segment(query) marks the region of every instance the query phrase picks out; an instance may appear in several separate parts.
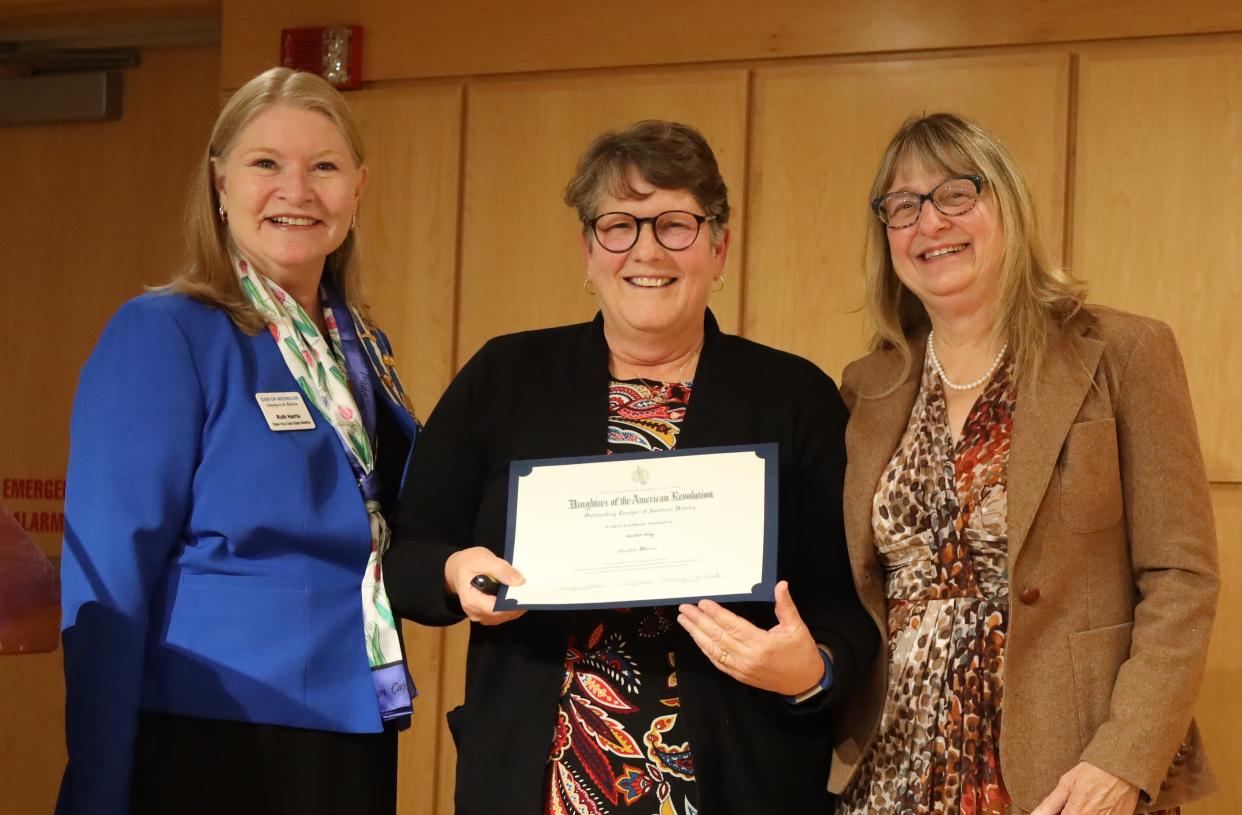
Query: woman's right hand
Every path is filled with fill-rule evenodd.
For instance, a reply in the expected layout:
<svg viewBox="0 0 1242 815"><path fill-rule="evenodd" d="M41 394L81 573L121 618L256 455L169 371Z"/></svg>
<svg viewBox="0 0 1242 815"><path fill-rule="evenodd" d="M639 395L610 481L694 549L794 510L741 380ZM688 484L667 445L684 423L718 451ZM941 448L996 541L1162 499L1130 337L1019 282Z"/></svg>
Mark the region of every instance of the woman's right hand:
<svg viewBox="0 0 1242 815"><path fill-rule="evenodd" d="M445 585L447 591L457 596L463 610L470 620L485 625L498 625L522 616L526 610L506 611L494 611L496 597L483 592L470 584L474 576L482 574L491 576L504 585L522 585L525 581L521 574L506 561L484 547L472 547L456 552L448 558L445 564Z"/></svg>

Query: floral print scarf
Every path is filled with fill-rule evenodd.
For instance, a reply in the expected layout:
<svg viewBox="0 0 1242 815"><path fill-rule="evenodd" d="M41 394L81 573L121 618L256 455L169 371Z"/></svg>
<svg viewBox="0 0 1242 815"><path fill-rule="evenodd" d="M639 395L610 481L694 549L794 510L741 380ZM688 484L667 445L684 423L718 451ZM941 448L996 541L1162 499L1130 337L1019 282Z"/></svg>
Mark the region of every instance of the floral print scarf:
<svg viewBox="0 0 1242 815"><path fill-rule="evenodd" d="M390 532L378 501L370 499L362 483L374 473L374 449L349 384L339 328L333 310L325 304L324 315L329 334L326 338L299 304L273 281L261 275L246 259L234 257L234 265L242 289L250 303L262 314L290 372L307 398L334 427L362 491L371 527L371 551L361 585L365 643L383 720L391 720L411 713L410 689L396 623L383 583L382 560L390 541ZM358 326L366 324L354 310L344 316Z"/></svg>

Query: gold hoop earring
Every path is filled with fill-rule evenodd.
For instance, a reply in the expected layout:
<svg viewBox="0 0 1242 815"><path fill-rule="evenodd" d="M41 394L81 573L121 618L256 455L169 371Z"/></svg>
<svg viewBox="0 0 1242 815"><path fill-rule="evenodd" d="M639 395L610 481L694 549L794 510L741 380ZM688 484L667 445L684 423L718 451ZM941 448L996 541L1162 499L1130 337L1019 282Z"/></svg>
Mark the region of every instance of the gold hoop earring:
<svg viewBox="0 0 1242 815"><path fill-rule="evenodd" d="M222 203L218 207L218 214L220 218L221 222L227 224L228 220L227 212Z"/></svg>
<svg viewBox="0 0 1242 815"><path fill-rule="evenodd" d="M716 279L711 289L711 292L714 293L721 291L725 286L725 276L723 275Z"/></svg>
<svg viewBox="0 0 1242 815"><path fill-rule="evenodd" d="M354 232L357 228L357 219L356 212L351 216L350 230Z"/></svg>
<svg viewBox="0 0 1242 815"><path fill-rule="evenodd" d="M589 277L585 277L583 283L583 288L585 292L589 295L593 296L597 293L595 288L592 282Z"/></svg>

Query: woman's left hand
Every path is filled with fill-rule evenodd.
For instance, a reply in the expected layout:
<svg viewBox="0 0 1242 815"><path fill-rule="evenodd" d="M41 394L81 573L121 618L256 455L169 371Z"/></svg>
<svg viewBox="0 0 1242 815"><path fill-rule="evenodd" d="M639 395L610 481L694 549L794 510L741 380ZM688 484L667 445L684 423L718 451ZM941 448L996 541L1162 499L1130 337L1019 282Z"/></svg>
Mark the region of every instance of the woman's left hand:
<svg viewBox="0 0 1242 815"><path fill-rule="evenodd" d="M696 604L681 604L678 621L690 634L700 649L718 669L741 682L765 690L789 696L800 694L814 687L824 675L824 665L816 643L801 618L791 598L787 581L779 581L775 588L775 612L779 624L765 631L707 598Z"/></svg>
<svg viewBox="0 0 1242 815"><path fill-rule="evenodd" d="M1087 762L1081 762L1061 776L1057 786L1030 815L1134 815L1139 793L1138 787Z"/></svg>

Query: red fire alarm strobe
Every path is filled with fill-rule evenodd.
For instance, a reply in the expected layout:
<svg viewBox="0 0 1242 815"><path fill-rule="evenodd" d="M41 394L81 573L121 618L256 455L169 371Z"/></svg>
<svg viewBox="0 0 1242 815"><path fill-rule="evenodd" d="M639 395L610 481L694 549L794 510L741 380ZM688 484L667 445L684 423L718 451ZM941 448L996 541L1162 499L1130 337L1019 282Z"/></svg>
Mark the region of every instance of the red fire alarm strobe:
<svg viewBox="0 0 1242 815"><path fill-rule="evenodd" d="M362 86L362 50L363 28L359 26L343 26L339 27L312 27L283 29L281 36L281 65L296 70L319 74L335 87L342 90L355 89Z"/></svg>

